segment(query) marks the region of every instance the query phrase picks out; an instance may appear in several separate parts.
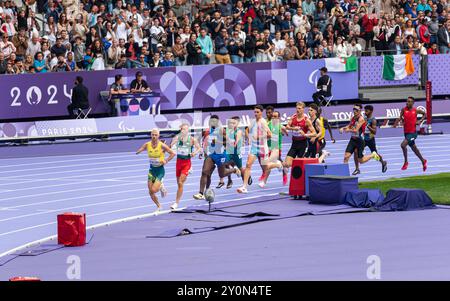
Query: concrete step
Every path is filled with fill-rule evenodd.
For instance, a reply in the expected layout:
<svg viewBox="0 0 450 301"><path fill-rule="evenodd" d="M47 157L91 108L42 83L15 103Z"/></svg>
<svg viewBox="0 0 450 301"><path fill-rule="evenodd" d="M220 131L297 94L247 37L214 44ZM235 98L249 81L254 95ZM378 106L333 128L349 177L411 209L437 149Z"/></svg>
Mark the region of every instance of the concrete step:
<svg viewBox="0 0 450 301"><path fill-rule="evenodd" d="M383 88L371 89L359 89L359 98L365 101L377 101L398 100L405 100L409 95L417 99L424 99L426 95L424 90L418 90L416 86L412 86L408 87Z"/></svg>

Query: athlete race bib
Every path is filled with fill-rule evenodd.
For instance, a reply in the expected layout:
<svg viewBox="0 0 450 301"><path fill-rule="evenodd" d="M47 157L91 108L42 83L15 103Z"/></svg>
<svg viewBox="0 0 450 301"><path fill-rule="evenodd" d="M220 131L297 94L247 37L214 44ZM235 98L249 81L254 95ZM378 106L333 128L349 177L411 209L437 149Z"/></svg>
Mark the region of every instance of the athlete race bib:
<svg viewBox="0 0 450 301"><path fill-rule="evenodd" d="M161 164L160 158L149 158L149 162L151 166L158 167L162 165L162 162Z"/></svg>

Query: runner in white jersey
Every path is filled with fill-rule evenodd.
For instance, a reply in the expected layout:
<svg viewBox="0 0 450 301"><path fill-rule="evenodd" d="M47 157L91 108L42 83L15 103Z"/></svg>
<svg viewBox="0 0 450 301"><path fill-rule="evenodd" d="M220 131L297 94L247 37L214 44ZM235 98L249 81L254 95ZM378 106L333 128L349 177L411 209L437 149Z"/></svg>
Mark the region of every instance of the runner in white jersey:
<svg viewBox="0 0 450 301"><path fill-rule="evenodd" d="M236 190L240 193L248 193L247 188L251 174L251 169L254 162L259 158L263 167L265 171L276 168L282 169L282 162L272 163L269 160L269 148L267 142L267 140L271 138L272 134L267 124L266 120L262 118L263 108L261 105L256 105L254 109L255 119L252 120L249 129L249 135L250 151L248 157L244 175L244 181L243 186Z"/></svg>

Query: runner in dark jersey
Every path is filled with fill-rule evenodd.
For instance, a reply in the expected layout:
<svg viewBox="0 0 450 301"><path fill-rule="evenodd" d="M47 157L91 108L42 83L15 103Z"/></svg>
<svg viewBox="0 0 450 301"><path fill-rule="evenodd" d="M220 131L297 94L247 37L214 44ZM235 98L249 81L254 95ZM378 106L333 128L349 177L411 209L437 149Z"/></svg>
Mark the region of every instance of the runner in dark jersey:
<svg viewBox="0 0 450 301"><path fill-rule="evenodd" d="M377 131L377 121L373 115L373 105L367 105L364 107L365 113L365 119L366 125L364 133L364 141L365 147L369 148L371 152L376 152L380 158L380 162L382 166L382 171L384 174L387 170L387 163L382 157L379 153L376 146L375 136ZM357 156L355 152L354 158L355 164L355 171L351 174L356 175L360 173L359 166L359 161Z"/></svg>
<svg viewBox="0 0 450 301"><path fill-rule="evenodd" d="M376 152L372 152L372 154L364 156L363 154L364 146L364 141L363 134L365 130L366 123L363 116L361 115L362 105L356 104L353 108L354 115L348 125L339 129L340 133L347 132L351 133L351 137L349 142L345 151L344 159L344 163L347 163L354 152L358 153L357 154L358 160L361 165L372 159L381 160Z"/></svg>
<svg viewBox="0 0 450 301"><path fill-rule="evenodd" d="M211 115L209 122L209 128L203 139L203 145L205 156L204 154L205 159L204 159L200 181L199 193L193 195L194 199L200 200L205 199L204 192L210 187L211 181L211 176L216 166L217 166L220 178L228 177L227 176L232 173L236 173L240 177L240 169L226 162L226 156L224 138L224 130L217 115Z"/></svg>
<svg viewBox="0 0 450 301"><path fill-rule="evenodd" d="M325 136L325 129L324 118L320 116L320 111L319 107L315 104L311 104L309 107L309 115L312 121L312 124L316 132L316 135L308 139L308 149L305 157L314 158L319 158L319 163L323 163L326 158L331 154L324 149L326 145Z"/></svg>
<svg viewBox="0 0 450 301"><path fill-rule="evenodd" d="M427 160L424 159L421 154L415 143L417 136L416 126L424 121L426 117L426 112L423 111L414 107L414 103L415 99L412 97L408 97L407 101L407 105L402 110L399 118L396 122L397 125L399 121L403 121L404 133L405 139L402 141L401 146L403 153L404 159L404 163L401 169L405 171L408 167L407 146L409 145L412 150L422 163L423 167L423 171L425 172L427 168ZM417 122L417 117L418 113L422 115L421 119Z"/></svg>

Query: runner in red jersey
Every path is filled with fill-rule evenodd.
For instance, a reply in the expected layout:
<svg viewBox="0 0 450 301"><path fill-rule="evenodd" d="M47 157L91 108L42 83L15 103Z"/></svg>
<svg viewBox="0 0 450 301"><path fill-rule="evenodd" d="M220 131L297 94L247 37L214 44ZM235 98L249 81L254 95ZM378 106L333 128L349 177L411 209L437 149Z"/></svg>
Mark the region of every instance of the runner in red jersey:
<svg viewBox="0 0 450 301"><path fill-rule="evenodd" d="M310 119L306 116L304 110L306 105L302 102L297 102L296 107L296 114L293 115L289 121L286 127L288 131L292 132L292 143L291 147L288 152L283 165L287 174L288 168L292 166L293 159L298 158L304 158L307 146L307 139L316 136L316 132L314 128Z"/></svg>
<svg viewBox="0 0 450 301"><path fill-rule="evenodd" d="M424 159L421 154L415 143L417 136L416 125L421 124L426 117L426 112L423 111L414 107L414 103L415 99L412 97L408 97L406 107L403 108L401 112L400 117L396 122L396 124L401 120L403 121L404 129L404 133L405 139L402 141L401 146L403 153L404 159L404 163L401 169L405 171L408 167L407 148L408 144L417 157L421 160L423 167L423 171L426 171L427 167L427 160ZM417 117L418 113L422 115L421 119L418 122Z"/></svg>
<svg viewBox="0 0 450 301"><path fill-rule="evenodd" d="M349 142L345 151L344 159L344 163L348 163L349 160L353 153L356 152L359 163L361 164L365 163L371 159L380 160L380 158L376 152L372 152L372 154L364 156L363 152L365 147L364 142L364 133L366 125L366 122L364 118L361 113L362 105L356 104L353 108L354 115L348 125L344 127L339 129L340 133L347 132L351 133L351 137Z"/></svg>

